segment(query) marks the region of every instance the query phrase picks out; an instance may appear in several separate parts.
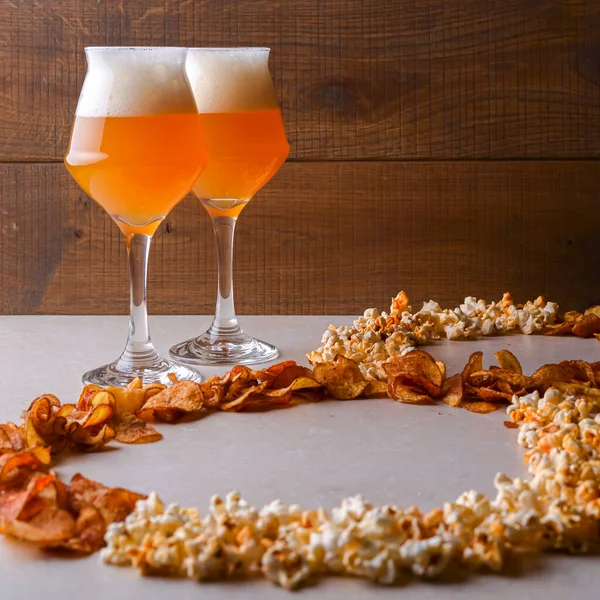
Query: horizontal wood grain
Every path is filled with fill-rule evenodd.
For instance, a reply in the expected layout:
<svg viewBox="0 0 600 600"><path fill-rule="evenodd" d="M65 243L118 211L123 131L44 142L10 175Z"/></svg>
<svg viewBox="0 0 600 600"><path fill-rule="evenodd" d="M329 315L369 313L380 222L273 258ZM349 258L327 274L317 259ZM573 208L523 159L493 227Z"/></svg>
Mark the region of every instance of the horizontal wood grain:
<svg viewBox="0 0 600 600"><path fill-rule="evenodd" d="M453 306L468 294L492 300L509 290L521 301L541 293L571 309L600 301L599 194L600 162L565 161L536 163L486 162L288 163L241 215L236 243L235 281L238 312L252 314L353 314L372 306L386 307L397 290L405 289L416 304L431 298ZM61 165L0 165L0 314L95 314L126 313L129 307L125 247L117 228L99 207L81 192ZM209 220L197 202L189 197L176 208L157 233L151 259L149 299L151 313L211 314L215 297L216 264Z"/></svg>
<svg viewBox="0 0 600 600"><path fill-rule="evenodd" d="M270 46L273 50L271 64L292 148L291 159L318 159L585 158L600 157L600 4L595 0L223 0L0 0L0 161L53 161L61 158L67 146L70 125L85 72L84 45Z"/></svg>

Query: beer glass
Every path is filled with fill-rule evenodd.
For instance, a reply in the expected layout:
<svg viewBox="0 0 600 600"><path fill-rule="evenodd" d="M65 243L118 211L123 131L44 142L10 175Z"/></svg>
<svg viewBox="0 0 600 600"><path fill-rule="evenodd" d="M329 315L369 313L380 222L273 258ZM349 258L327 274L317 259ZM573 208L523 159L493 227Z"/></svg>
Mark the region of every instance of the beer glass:
<svg viewBox="0 0 600 600"><path fill-rule="evenodd" d="M139 375L144 383L167 380L167 374L171 372L181 379L199 379L198 372L160 357L151 340L147 319L146 296L148 253L152 237L161 222L175 205L188 193L206 165L207 159L195 102L185 71L186 49L161 47L86 47L88 67L77 107L65 164L71 175L88 195L107 211L126 237L130 274L130 315L128 340L122 355L112 363L87 372L83 377L84 383L123 386Z"/></svg>
<svg viewBox="0 0 600 600"><path fill-rule="evenodd" d="M219 49L189 49L187 60L187 73L195 96L209 159L208 165L193 187L193 192L211 218L216 240L218 263L218 295L214 320L208 330L200 336L175 345L170 350L171 357L187 364L248 364L268 361L277 357L278 351L273 345L253 338L242 331L235 313L232 280L233 243L236 220L249 201L274 175L288 156L289 150L280 110L268 66L269 48L223 48Z"/></svg>

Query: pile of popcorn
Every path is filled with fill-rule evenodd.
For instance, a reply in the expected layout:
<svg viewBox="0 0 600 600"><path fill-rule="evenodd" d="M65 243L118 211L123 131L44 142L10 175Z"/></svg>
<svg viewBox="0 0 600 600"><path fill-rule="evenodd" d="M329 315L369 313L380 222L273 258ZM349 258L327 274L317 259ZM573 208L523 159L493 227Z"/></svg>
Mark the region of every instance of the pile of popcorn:
<svg viewBox="0 0 600 600"><path fill-rule="evenodd" d="M312 364L331 361L339 354L356 361L366 377L385 380L386 376L382 366L389 359L402 356L420 344L444 338L452 340L469 339L517 331L527 335L542 331L546 325L553 324L557 316L558 304L547 301L541 296L522 305L515 304L509 293L505 293L501 301L488 304L485 300L467 297L461 305L453 310L441 308L437 302L431 301L425 303L420 311L413 313L406 294L402 291L393 299L389 314L373 308L367 309L361 317L355 320L351 326L329 327L322 337L320 347L307 355Z"/></svg>
<svg viewBox="0 0 600 600"><path fill-rule="evenodd" d="M495 476L496 497L493 501L474 491L465 492L454 502L424 514L414 507L405 510L395 506L374 507L359 496L349 497L330 512L323 509L305 510L298 506L287 507L277 500L259 510L247 504L237 493L230 493L224 501L215 496L205 517L194 509L183 509L175 504L165 506L155 493L137 503L136 510L122 522L109 525L102 557L108 564L136 566L142 574L180 576L201 580L262 576L287 589L295 589L308 579L331 574L361 577L382 584L395 584L412 574L424 578L434 578L454 567L501 569L508 555L553 549L581 552L598 548L600 536L600 398L570 398L551 388L541 397L537 392L513 399L507 413L519 429L518 441L526 450L530 481L499 474Z"/></svg>

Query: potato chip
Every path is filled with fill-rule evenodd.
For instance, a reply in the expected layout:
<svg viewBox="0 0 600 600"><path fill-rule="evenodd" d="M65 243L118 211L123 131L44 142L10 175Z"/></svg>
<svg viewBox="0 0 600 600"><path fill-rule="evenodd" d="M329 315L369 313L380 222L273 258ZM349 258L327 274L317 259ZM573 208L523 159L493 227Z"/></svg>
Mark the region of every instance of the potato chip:
<svg viewBox="0 0 600 600"><path fill-rule="evenodd" d="M132 414L125 413L121 415L116 416L113 423L116 434L115 439L121 443L129 444L152 443L160 440L163 436L153 427L145 421Z"/></svg>
<svg viewBox="0 0 600 600"><path fill-rule="evenodd" d="M519 374L523 374L522 368L517 358L508 350L504 349L499 351L494 354L501 368L507 370L512 371Z"/></svg>
<svg viewBox="0 0 600 600"><path fill-rule="evenodd" d="M389 380L388 385L388 393L390 397L402 403L416 404L421 405L430 405L435 403L431 397L405 385L400 382L398 377L394 377Z"/></svg>
<svg viewBox="0 0 600 600"><path fill-rule="evenodd" d="M51 507L42 511L28 521L11 520L0 518L0 529L4 534L19 540L36 544L42 546L52 546L61 542L72 536L75 532L75 521L71 515L67 510Z"/></svg>
<svg viewBox="0 0 600 600"><path fill-rule="evenodd" d="M100 386L93 384L88 384L83 388L79 398L76 404L78 410L87 411L91 406L91 400L98 392L102 390Z"/></svg>
<svg viewBox="0 0 600 600"><path fill-rule="evenodd" d="M490 387L497 382L503 382L508 384L512 387L521 388L531 387L532 383L531 378L521 374L508 370L500 368L500 369L476 371L470 374L465 380L471 385L475 387Z"/></svg>
<svg viewBox="0 0 600 600"><path fill-rule="evenodd" d="M398 384L414 389L433 398L439 396L441 391L441 387L432 383L424 376L414 373L399 373L389 378L389 381L394 380Z"/></svg>
<svg viewBox="0 0 600 600"><path fill-rule="evenodd" d="M367 388L365 388L364 393L365 396L376 396L387 395L388 386L387 382L376 380L370 380Z"/></svg>
<svg viewBox="0 0 600 600"><path fill-rule="evenodd" d="M586 338L592 337L593 334L600 333L600 316L592 312L587 314L586 314L576 321L572 329L572 333L579 337Z"/></svg>
<svg viewBox="0 0 600 600"><path fill-rule="evenodd" d="M446 372L446 366L444 362L442 361L437 360L435 361L439 369L442 376L442 382L444 382L446 378L447 373Z"/></svg>
<svg viewBox="0 0 600 600"><path fill-rule="evenodd" d="M595 374L591 365L585 361L581 360L563 360L558 365L570 374L571 379L583 382L591 382L595 384Z"/></svg>
<svg viewBox="0 0 600 600"><path fill-rule="evenodd" d="M79 509L86 504L94 506L100 511L106 523L122 521L133 511L138 500L145 499L145 495L137 493L121 488L112 488L93 480L87 478L79 474L74 474L67 488L69 504Z"/></svg>
<svg viewBox="0 0 600 600"><path fill-rule="evenodd" d="M549 325L547 326L545 335L567 335L571 333L575 325L576 321L568 321L570 322L559 323L561 324Z"/></svg>
<svg viewBox="0 0 600 600"><path fill-rule="evenodd" d="M138 412L150 396L148 394L148 388L143 389L140 377L131 381L124 389L115 387L108 387L103 391L109 393L114 397L116 405L116 413L122 415L122 414ZM160 389L153 385L152 389L156 390L157 393L166 387L160 384Z"/></svg>
<svg viewBox="0 0 600 600"><path fill-rule="evenodd" d="M466 381L472 373L477 372L483 371L483 352L478 351L471 354L462 372L463 381Z"/></svg>
<svg viewBox="0 0 600 600"><path fill-rule="evenodd" d="M552 386L554 382L571 382L571 375L569 371L563 367L557 364L548 364L541 367L532 375L532 379L535 384L545 389Z"/></svg>
<svg viewBox="0 0 600 600"><path fill-rule="evenodd" d="M491 388L481 387L477 387L476 392L477 396L482 400L491 402L506 401L511 401L514 394L504 392Z"/></svg>
<svg viewBox="0 0 600 600"><path fill-rule="evenodd" d="M261 399L262 397L261 392L267 387L267 383L266 382L247 388L244 393L243 393L233 400L223 403L218 407L222 410L227 412L232 411L236 412L241 410L248 404L250 404L253 396L257 399Z"/></svg>
<svg viewBox="0 0 600 600"><path fill-rule="evenodd" d="M399 374L410 374L425 378L434 386L439 389L443 382L443 376L440 368L432 356L423 351L415 350L402 357L392 359L383 364L383 369L390 378Z"/></svg>
<svg viewBox="0 0 600 600"><path fill-rule="evenodd" d="M171 421L186 414L200 411L203 407L203 395L199 384L192 381L185 380L180 381L152 396L148 400L142 407L140 413L145 414L149 413L160 420L167 421Z"/></svg>
<svg viewBox="0 0 600 600"><path fill-rule="evenodd" d="M441 393L441 400L445 403L453 407L457 407L461 405L464 397L464 392L462 376L460 373L449 378L444 382Z"/></svg>
<svg viewBox="0 0 600 600"><path fill-rule="evenodd" d="M13 423L10 422L5 424L0 424L0 455L7 453L18 452L24 450L26 447L25 441L22 436L20 429Z"/></svg>
<svg viewBox="0 0 600 600"><path fill-rule="evenodd" d="M473 401L475 402L466 401L461 404L461 407L471 412L482 414L493 412L497 410L501 407L499 404L493 402L481 401Z"/></svg>
<svg viewBox="0 0 600 600"><path fill-rule="evenodd" d="M107 524L99 510L92 505L86 504L81 509L76 517L74 534L67 539L58 543L47 545L48 549L57 549L68 550L80 554L90 554L98 551L105 545L104 538L107 528Z"/></svg>
<svg viewBox="0 0 600 600"><path fill-rule="evenodd" d="M358 398L365 390L369 384L355 362L338 354L333 362L317 364L314 368L313 375L316 381L323 385L332 398L343 400Z"/></svg>

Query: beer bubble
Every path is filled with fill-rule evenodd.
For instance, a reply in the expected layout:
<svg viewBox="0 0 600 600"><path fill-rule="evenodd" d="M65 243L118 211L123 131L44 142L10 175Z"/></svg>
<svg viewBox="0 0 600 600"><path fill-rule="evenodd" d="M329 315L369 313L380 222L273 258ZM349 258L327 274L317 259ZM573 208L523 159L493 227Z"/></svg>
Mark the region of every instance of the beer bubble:
<svg viewBox="0 0 600 600"><path fill-rule="evenodd" d="M265 110L279 107L268 67L269 50L265 48L219 48L209 49L195 48L189 50L186 63L186 70L200 113L220 113Z"/></svg>
<svg viewBox="0 0 600 600"><path fill-rule="evenodd" d="M196 106L185 73L185 61L187 50L183 48L153 47L149 48L138 47L133 48L95 47L86 49L88 68L76 111L76 116L87 117L108 117L147 116L167 114L196 113Z"/></svg>

